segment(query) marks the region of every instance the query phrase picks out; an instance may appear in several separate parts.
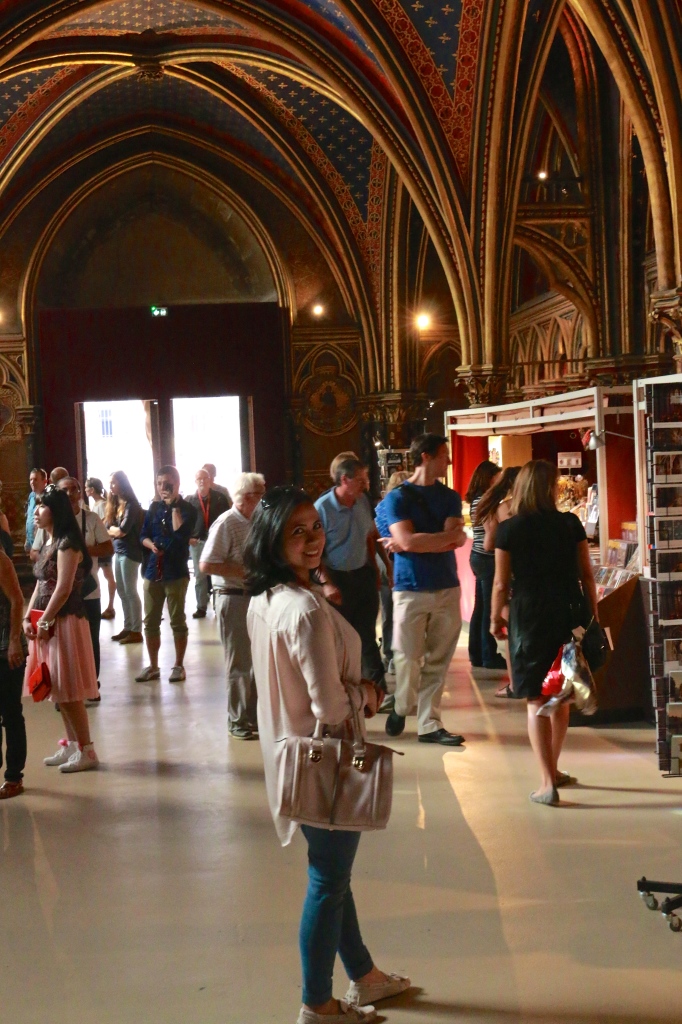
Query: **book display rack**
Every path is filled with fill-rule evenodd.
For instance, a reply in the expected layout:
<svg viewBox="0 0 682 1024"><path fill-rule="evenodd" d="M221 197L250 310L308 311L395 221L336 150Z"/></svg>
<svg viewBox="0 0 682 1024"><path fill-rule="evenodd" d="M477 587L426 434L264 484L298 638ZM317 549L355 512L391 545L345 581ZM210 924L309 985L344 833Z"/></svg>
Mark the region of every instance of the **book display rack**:
<svg viewBox="0 0 682 1024"><path fill-rule="evenodd" d="M644 528L648 559L648 572L643 580L646 595L652 698L656 728L656 747L660 769L667 774L682 775L681 749L682 729L678 700L682 667L682 378L675 375L668 378L638 381L644 399L645 423L643 440L646 466Z"/></svg>

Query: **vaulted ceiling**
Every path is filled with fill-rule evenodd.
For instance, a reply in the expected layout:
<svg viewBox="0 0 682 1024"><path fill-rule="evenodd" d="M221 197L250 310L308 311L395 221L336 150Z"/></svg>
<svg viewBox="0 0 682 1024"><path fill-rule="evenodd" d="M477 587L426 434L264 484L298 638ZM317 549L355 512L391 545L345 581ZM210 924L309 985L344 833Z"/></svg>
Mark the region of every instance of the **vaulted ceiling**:
<svg viewBox="0 0 682 1024"><path fill-rule="evenodd" d="M300 221L330 262L348 312L379 350L384 327L381 311L381 257L387 184L392 175L408 193L438 254L457 312L464 365L492 368L506 358L504 347L516 213L523 196L527 157L541 136L561 150L562 113L555 105L538 106L542 76L563 13L587 26L610 65L640 140L651 193L660 287L671 287L681 279L682 161L679 151L679 47L681 14L677 0L652 5L644 0L329 0L107 0L0 0L0 233L37 194L68 173L72 195L119 163L161 151L204 169L216 155L278 198ZM555 204L577 200L557 195Z"/></svg>

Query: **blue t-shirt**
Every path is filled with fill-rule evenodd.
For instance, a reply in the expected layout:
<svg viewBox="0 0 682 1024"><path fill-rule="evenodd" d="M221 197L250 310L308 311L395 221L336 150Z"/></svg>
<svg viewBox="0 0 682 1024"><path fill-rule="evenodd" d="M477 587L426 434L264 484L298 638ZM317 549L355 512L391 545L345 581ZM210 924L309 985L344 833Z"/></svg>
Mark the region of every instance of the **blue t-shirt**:
<svg viewBox="0 0 682 1024"><path fill-rule="evenodd" d="M376 525L381 536L390 536L390 526L395 523L408 520L412 522L415 533L437 533L443 531L446 518L462 516L462 501L458 493L438 481L430 486L402 485L389 492L376 509ZM394 590L399 591L435 591L459 586L454 550L440 553L394 553Z"/></svg>

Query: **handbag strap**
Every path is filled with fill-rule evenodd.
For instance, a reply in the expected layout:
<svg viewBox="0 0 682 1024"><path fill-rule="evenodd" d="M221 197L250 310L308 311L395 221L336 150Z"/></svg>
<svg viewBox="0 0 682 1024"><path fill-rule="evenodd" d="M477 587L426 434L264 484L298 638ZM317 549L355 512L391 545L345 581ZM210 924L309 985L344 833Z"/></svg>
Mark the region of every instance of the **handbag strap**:
<svg viewBox="0 0 682 1024"><path fill-rule="evenodd" d="M351 714L350 718L353 737L353 745L354 755L359 758L364 758L366 754L366 733L360 718L358 709L355 702L354 696L348 684L344 683L351 708ZM318 720L312 737L313 749L321 752L325 731L329 726L325 723Z"/></svg>

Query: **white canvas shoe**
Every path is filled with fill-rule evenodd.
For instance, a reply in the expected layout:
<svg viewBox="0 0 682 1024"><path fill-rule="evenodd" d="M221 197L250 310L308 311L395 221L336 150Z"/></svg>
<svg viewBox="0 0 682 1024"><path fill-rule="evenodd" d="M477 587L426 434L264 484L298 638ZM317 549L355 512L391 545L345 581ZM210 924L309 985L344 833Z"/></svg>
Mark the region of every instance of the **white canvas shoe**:
<svg viewBox="0 0 682 1024"><path fill-rule="evenodd" d="M376 1012L374 1006L355 1007L343 1000L339 1000L341 1014L327 1015L319 1014L306 1007L302 1007L298 1017L297 1024L368 1024L376 1019Z"/></svg>
<svg viewBox="0 0 682 1024"><path fill-rule="evenodd" d="M67 761L59 766L60 772L69 773L97 769L99 762L93 744L91 743L80 748L77 744L75 751Z"/></svg>
<svg viewBox="0 0 682 1024"><path fill-rule="evenodd" d="M61 739L57 750L54 755L44 758L44 764L47 766L58 766L66 763L78 748L78 744L74 741L70 741L67 739Z"/></svg>
<svg viewBox="0 0 682 1024"><path fill-rule="evenodd" d="M410 988L411 982L409 978L395 973L387 974L387 981L374 983L351 982L350 986L345 998L350 1005L357 1006L362 1006L367 1003L373 1003L399 994Z"/></svg>

